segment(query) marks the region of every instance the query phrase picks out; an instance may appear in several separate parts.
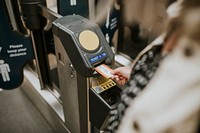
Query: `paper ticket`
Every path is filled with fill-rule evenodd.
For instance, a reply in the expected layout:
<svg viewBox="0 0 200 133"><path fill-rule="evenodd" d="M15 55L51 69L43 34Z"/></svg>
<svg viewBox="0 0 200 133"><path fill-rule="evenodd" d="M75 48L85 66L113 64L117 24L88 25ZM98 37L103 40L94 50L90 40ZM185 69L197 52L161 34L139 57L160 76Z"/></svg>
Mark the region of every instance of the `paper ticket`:
<svg viewBox="0 0 200 133"><path fill-rule="evenodd" d="M106 65L104 64L103 64L99 66L94 69L103 76L107 78L109 78L114 75L110 72L114 71Z"/></svg>

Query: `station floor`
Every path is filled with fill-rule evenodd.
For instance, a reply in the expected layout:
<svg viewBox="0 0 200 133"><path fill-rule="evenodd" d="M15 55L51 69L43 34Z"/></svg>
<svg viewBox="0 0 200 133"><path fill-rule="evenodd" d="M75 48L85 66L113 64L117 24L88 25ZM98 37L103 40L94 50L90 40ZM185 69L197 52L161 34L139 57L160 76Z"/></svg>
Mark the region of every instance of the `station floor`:
<svg viewBox="0 0 200 133"><path fill-rule="evenodd" d="M39 112L20 88L18 88L16 89L7 91L3 90L4 91L0 90L0 133L55 133L52 129Z"/></svg>

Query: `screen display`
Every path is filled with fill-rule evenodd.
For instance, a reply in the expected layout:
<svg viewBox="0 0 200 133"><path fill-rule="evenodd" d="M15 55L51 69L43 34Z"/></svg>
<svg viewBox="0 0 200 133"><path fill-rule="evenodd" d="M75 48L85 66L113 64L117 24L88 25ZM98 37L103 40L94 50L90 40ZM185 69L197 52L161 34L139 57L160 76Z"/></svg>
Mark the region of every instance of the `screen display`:
<svg viewBox="0 0 200 133"><path fill-rule="evenodd" d="M89 59L90 63L93 63L98 61L106 57L108 55L105 53L106 52L102 53L93 57Z"/></svg>

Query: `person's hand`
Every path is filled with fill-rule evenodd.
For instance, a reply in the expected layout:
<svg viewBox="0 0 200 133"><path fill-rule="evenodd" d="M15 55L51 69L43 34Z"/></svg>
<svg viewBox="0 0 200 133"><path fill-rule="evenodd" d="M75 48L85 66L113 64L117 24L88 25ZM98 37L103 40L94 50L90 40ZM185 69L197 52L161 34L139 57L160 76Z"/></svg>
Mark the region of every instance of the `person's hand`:
<svg viewBox="0 0 200 133"><path fill-rule="evenodd" d="M116 81L119 85L123 85L129 80L132 68L129 66L124 66L126 67L121 67L117 68L112 71L113 76L110 78Z"/></svg>

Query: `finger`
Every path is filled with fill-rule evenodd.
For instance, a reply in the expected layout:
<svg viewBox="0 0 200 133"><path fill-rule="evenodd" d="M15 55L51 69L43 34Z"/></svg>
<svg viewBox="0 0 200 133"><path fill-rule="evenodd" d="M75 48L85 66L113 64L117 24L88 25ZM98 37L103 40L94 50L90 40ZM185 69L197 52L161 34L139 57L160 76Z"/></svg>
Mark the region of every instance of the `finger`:
<svg viewBox="0 0 200 133"><path fill-rule="evenodd" d="M121 81L122 80L126 78L122 76L121 76L119 77Z"/></svg>
<svg viewBox="0 0 200 133"><path fill-rule="evenodd" d="M109 78L114 80L115 78L115 76L114 75Z"/></svg>
<svg viewBox="0 0 200 133"><path fill-rule="evenodd" d="M120 77L117 77L116 79L117 81L121 81Z"/></svg>

